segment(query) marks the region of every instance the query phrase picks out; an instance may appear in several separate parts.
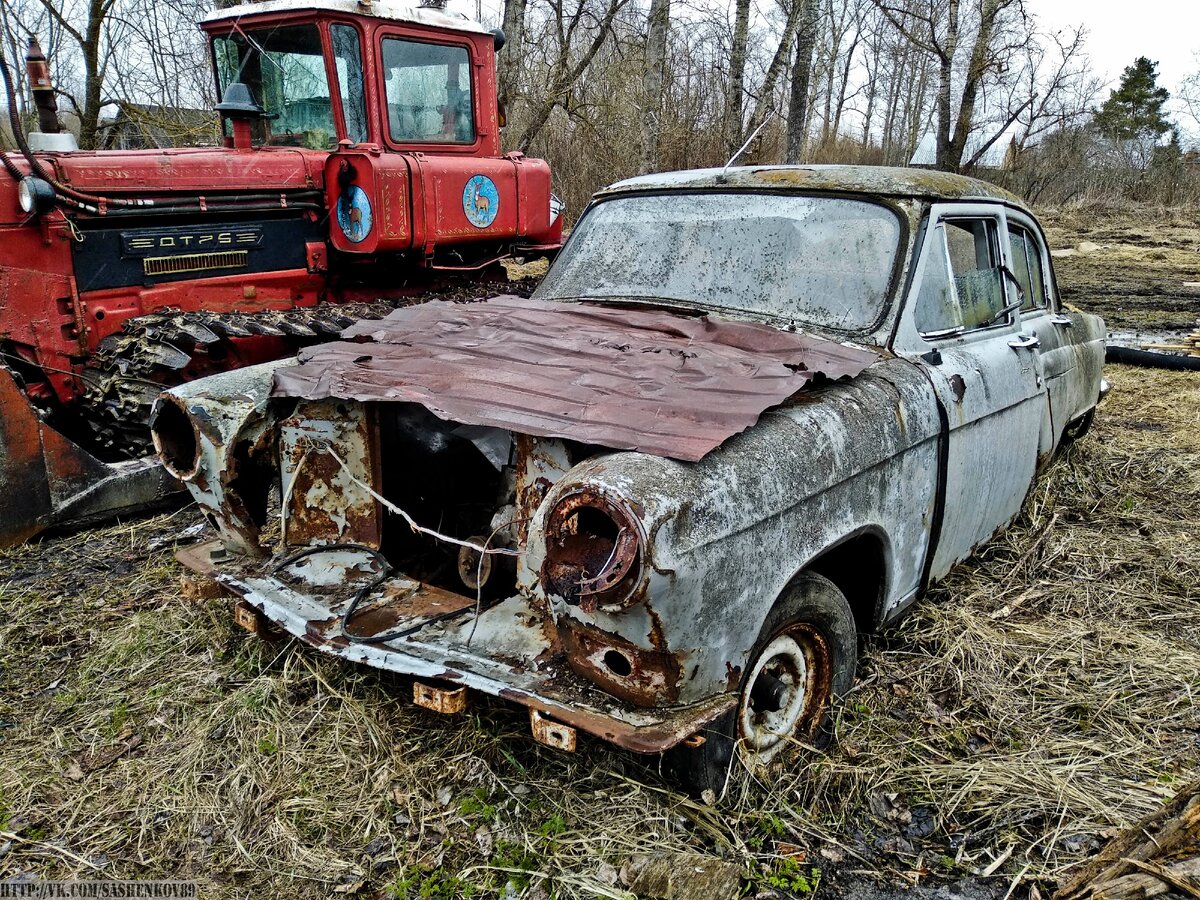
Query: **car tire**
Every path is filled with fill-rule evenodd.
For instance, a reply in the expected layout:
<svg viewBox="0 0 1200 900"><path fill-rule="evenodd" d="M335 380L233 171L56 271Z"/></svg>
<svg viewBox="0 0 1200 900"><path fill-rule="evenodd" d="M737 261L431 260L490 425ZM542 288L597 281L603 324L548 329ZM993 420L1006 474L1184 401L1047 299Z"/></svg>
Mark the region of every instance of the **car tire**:
<svg viewBox="0 0 1200 900"><path fill-rule="evenodd" d="M1065 445L1078 440L1087 434L1091 429L1094 419L1096 408L1092 407L1082 416L1067 425L1064 431L1062 444Z"/></svg>
<svg viewBox="0 0 1200 900"><path fill-rule="evenodd" d="M828 742L832 706L852 687L857 663L857 633L854 617L846 598L833 581L814 573L803 573L794 580L767 615L741 680L737 705L701 732L705 742L696 747L680 746L664 754L664 768L673 779L694 796L721 797L736 757L754 771L763 771L785 760L801 741L821 747Z"/></svg>

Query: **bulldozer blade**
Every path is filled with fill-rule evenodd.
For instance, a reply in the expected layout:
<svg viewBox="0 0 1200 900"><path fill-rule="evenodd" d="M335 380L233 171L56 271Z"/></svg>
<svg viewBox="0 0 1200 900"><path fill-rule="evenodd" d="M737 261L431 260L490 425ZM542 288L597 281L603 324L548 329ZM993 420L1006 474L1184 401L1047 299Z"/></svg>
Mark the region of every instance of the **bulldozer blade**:
<svg viewBox="0 0 1200 900"><path fill-rule="evenodd" d="M182 489L154 457L111 464L100 461L42 421L8 370L0 366L0 549L20 543L45 530L79 527L161 505Z"/></svg>

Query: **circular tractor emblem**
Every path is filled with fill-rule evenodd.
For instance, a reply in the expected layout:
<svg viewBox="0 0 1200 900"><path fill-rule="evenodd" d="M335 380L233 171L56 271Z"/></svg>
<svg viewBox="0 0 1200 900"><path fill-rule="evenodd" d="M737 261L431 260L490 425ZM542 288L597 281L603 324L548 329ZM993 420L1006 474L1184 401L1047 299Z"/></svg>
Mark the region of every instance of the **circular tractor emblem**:
<svg viewBox="0 0 1200 900"><path fill-rule="evenodd" d="M338 199L336 214L339 226L348 240L355 243L362 242L372 230L372 215L370 202L365 192L359 186L350 186Z"/></svg>
<svg viewBox="0 0 1200 900"><path fill-rule="evenodd" d="M467 181L463 195L463 208L468 219L476 228L486 228L494 222L498 213L499 199L497 188L493 181L485 175L477 174Z"/></svg>

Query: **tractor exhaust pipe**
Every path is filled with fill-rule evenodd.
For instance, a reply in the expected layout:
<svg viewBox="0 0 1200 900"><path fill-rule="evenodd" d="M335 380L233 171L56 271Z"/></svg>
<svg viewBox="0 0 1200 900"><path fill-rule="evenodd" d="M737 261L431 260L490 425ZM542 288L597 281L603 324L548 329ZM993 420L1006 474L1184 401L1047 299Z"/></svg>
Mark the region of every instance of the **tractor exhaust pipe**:
<svg viewBox="0 0 1200 900"><path fill-rule="evenodd" d="M59 134L63 130L57 114L57 103L47 60L36 38L31 38L25 59L27 74L33 101L37 110L40 133Z"/></svg>

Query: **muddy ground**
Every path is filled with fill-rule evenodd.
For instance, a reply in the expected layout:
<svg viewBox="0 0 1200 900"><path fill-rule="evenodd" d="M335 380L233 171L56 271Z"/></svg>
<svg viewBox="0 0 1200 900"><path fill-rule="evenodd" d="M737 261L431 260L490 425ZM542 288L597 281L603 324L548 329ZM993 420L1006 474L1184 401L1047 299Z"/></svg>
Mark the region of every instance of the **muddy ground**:
<svg viewBox="0 0 1200 900"><path fill-rule="evenodd" d="M1047 236L1055 253L1055 267L1063 300L1103 315L1111 331L1133 347L1142 336L1150 340L1195 330L1200 307L1200 223L1191 211L1146 209L1126 211L1089 207L1047 211L1045 218Z"/></svg>
<svg viewBox="0 0 1200 900"><path fill-rule="evenodd" d="M464 717L448 720L412 707L404 680L340 664L295 646L252 639L232 624L225 600L184 595L173 556L180 534L198 520L190 510L0 552L0 878L181 878L200 882L202 897L625 897L645 854L689 852L729 864L749 897L964 898L1047 897L1062 874L1200 773L1200 402L1199 376L1116 367L1107 374L1116 386L1092 432L1064 453L1034 489L1017 524L957 570L898 627L864 639L861 673L828 751L805 754L768 786L743 778L715 805L689 800L658 777L654 762L585 739L571 756L532 743L525 715L504 703L481 701ZM1102 249L1059 259L1060 282L1070 301L1134 326L1186 327L1198 312L1193 292L1200 228L1061 215L1049 232L1056 248L1091 240Z"/></svg>

